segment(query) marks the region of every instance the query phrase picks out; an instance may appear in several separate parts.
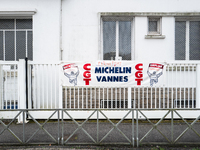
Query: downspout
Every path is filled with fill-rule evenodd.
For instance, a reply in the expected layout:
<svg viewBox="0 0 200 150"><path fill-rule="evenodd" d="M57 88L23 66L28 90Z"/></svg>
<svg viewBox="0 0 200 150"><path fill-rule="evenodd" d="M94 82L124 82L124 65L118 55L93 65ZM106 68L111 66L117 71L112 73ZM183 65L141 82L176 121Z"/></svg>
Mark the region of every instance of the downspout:
<svg viewBox="0 0 200 150"><path fill-rule="evenodd" d="M60 0L60 42L59 40L60 44L59 42L60 46L59 49L60 47L60 53L59 51L60 55L60 61L64 60L63 59L63 55L62 42L62 0Z"/></svg>

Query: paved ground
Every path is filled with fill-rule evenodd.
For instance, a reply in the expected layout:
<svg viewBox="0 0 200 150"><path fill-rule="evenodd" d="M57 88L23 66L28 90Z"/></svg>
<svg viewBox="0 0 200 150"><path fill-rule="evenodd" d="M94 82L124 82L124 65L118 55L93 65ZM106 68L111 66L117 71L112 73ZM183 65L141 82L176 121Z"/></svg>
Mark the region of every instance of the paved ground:
<svg viewBox="0 0 200 150"><path fill-rule="evenodd" d="M31 121L24 125L24 129L22 124L17 124L16 122L10 125L9 128L5 128L1 123L0 126L0 149L17 149L40 150L44 149L53 150L81 149L91 150L96 149L108 150L137 149L154 150L175 149L179 150L183 149L200 150L200 122L198 122L192 126L194 129L187 129L188 125L182 121L174 121L173 130L172 129L171 122L168 120L162 122L158 127L153 129L151 124L146 121L140 121L138 128L138 134L139 140L142 140L139 145L139 148L133 148L128 141L132 141L132 125L131 121L127 120L119 124L118 128L111 129L113 128L112 124L107 121L99 121L99 133L97 133L97 125L96 121L91 120L82 126L83 130L81 129L77 130L78 125L71 121L65 121L63 124L52 121L49 122L42 127L38 124ZM177 145L162 145L168 143L173 140L174 142L175 140ZM92 145L97 141L101 141L101 144L110 144L108 145ZM134 127L134 138L137 135L136 124ZM24 141L28 143L25 146L18 141ZM61 143L62 136L64 142L66 142L63 146ZM39 120L39 123L42 124L45 122L43 120ZM145 137L144 137L152 128L153 130ZM9 123L8 119L7 121L4 121L5 125ZM78 122L80 124L84 122L80 119ZM115 125L119 120L113 120ZM181 136L182 131L186 131L186 133ZM58 141L60 138L60 145L56 145ZM187 120L190 125L192 122L192 120ZM153 122L155 125L158 120L154 120ZM105 136L110 132L110 133L106 138ZM122 131L126 138L121 133ZM135 140L135 145L136 147L136 138ZM128 143L130 145L123 145Z"/></svg>

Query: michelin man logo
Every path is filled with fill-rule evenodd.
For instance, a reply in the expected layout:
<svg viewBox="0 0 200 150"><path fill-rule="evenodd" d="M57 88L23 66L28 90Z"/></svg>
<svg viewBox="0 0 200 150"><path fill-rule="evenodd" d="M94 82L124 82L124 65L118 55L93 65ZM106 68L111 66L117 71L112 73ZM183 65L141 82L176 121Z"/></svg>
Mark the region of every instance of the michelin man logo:
<svg viewBox="0 0 200 150"><path fill-rule="evenodd" d="M150 79L150 86L153 86L154 82L155 84L158 83L158 79L163 73L163 69L164 65L161 64L151 63L150 62L149 67L147 71L147 73Z"/></svg>
<svg viewBox="0 0 200 150"><path fill-rule="evenodd" d="M64 75L69 78L69 82L72 84L74 84L74 86L77 85L77 78L79 74L79 71L78 66L77 66L73 63L69 64L63 66Z"/></svg>

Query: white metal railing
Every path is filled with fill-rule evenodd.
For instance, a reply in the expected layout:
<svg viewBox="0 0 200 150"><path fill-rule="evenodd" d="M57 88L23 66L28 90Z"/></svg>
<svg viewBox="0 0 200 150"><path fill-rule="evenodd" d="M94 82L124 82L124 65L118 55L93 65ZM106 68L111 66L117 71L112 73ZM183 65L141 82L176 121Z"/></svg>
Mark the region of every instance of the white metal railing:
<svg viewBox="0 0 200 150"><path fill-rule="evenodd" d="M27 108L42 109L52 109L59 108L59 62L57 63L39 63L29 62L29 76L32 78L29 78L29 82L31 86L28 88L32 90L29 91L29 107Z"/></svg>
<svg viewBox="0 0 200 150"><path fill-rule="evenodd" d="M173 62L169 63L165 66L165 71L163 75L164 76L163 85L151 87L152 86L146 86L124 87L63 87L63 108L72 109L79 109L98 108L111 109L136 108L140 108L144 109L153 108L159 109L164 108L199 108L197 93L198 87L198 78L197 71L199 66L197 62L188 63L182 62Z"/></svg>
<svg viewBox="0 0 200 150"><path fill-rule="evenodd" d="M17 109L18 107L18 62L0 62L0 109Z"/></svg>
<svg viewBox="0 0 200 150"><path fill-rule="evenodd" d="M165 68L163 84L159 86L150 87L150 86L120 87L93 87L89 86L85 87L62 87L59 80L60 62L41 63L28 61L28 77L28 109L54 109L58 108L75 109L97 109L95 108L112 109L139 108L145 109L154 108L158 109L179 108L199 108L199 92L197 92L200 88L200 64L197 62L185 63L187 62L171 62L166 64ZM0 64L0 109L26 108L25 100L24 75L24 62L8 62L2 61ZM20 102L19 99L19 94L20 96Z"/></svg>

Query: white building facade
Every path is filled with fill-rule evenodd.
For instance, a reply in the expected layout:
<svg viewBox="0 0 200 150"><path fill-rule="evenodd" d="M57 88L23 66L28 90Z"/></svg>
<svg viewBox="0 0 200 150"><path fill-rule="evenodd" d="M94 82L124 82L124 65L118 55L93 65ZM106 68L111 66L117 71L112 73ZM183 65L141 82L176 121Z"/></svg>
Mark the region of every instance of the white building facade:
<svg viewBox="0 0 200 150"><path fill-rule="evenodd" d="M191 102L191 106L199 104L196 100L198 95L198 84L200 80L197 78L198 68L198 63L200 59L200 11L199 0L139 0L46 0L0 0L0 60L2 64L7 62L18 61L27 57L33 65L37 65L41 63L85 61L108 60L143 62L172 62L172 66L165 69L174 71L175 75L169 73L167 77L178 79L182 69L180 66L175 66L176 62L183 64L184 80L190 77L195 79L191 81L195 86L187 84L188 80L182 86L182 80L178 80L176 85L172 80L167 80L168 85L167 89L175 87L189 95L177 98L175 93L173 100L184 99L184 103L184 107L188 106L190 97L196 99ZM45 100L53 97L56 99L60 92L56 89L52 88L55 93L51 96L52 91L49 87L48 92L43 92L38 96L33 96L33 101L37 99L42 99L38 102L33 104L32 108L63 108L64 104L55 102L53 104L51 100ZM2 86L1 91L1 97L2 109L6 93L2 94L5 87L4 81L0 80ZM41 79L41 85L46 85L50 79L45 80ZM36 87L38 83L34 79L29 82ZM39 88L34 88L31 95L34 95L35 89L43 90L42 86ZM15 76L10 71L10 79ZM188 96L193 95L188 92L194 90L194 96ZM31 74L38 73L36 68ZM61 85L53 83L54 87ZM176 104L170 101L168 105ZM167 96L160 99L167 100ZM14 87L15 94L18 90ZM3 71L7 67L1 67ZM131 99L134 99L134 93ZM185 101L188 100L187 105ZM40 70L41 72L45 67Z"/></svg>

